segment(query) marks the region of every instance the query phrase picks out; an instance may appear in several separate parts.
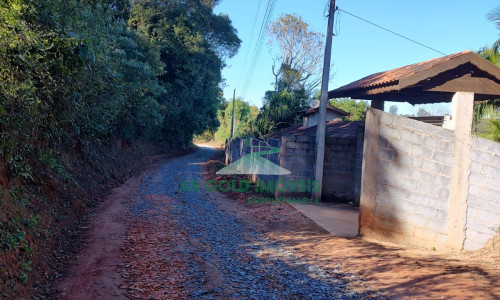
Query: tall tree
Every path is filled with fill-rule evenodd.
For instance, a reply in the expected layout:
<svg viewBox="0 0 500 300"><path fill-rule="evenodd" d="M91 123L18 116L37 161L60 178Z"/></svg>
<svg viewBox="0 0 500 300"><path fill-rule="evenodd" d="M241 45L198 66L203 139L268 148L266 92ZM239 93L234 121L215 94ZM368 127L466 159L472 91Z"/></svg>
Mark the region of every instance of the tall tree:
<svg viewBox="0 0 500 300"><path fill-rule="evenodd" d="M280 79L283 80L287 87L293 89L304 89L308 92L312 92L321 82L321 78L323 51L323 41L324 35L320 33L312 31L309 25L303 21L301 17L294 14L285 14L280 17L267 28L270 38L270 45L278 45L280 53L276 60L279 65L273 67L273 72L276 78L276 85Z"/></svg>
<svg viewBox="0 0 500 300"><path fill-rule="evenodd" d="M257 120L257 125L259 129L259 133L264 134L277 131L293 125L301 123L302 119L297 113L299 111L308 107L307 103L309 98L304 89L289 90L284 87L288 86L282 81L280 81L277 86L276 90L272 91L267 91L263 100L263 106Z"/></svg>
<svg viewBox="0 0 500 300"><path fill-rule="evenodd" d="M497 6L488 13L487 18L489 20L495 23L498 29L500 30L500 6ZM497 49L497 53L498 53L498 49L500 46L500 38L493 44L492 48Z"/></svg>
<svg viewBox="0 0 500 300"><path fill-rule="evenodd" d="M345 119L352 121L356 121L365 120L366 116L366 112L368 105L367 101L356 100L349 98L341 98L337 99L332 99L329 104L332 106L347 112L351 114Z"/></svg>
<svg viewBox="0 0 500 300"><path fill-rule="evenodd" d="M235 118L234 129L235 127L234 137L241 137L252 136L256 130L255 123L260 110L255 106L250 106L249 103L238 98L235 101L234 120ZM218 118L220 125L218 129L215 133L215 139L219 142L224 143L230 136L233 101L229 101L228 103L225 103L224 107L218 111Z"/></svg>
<svg viewBox="0 0 500 300"><path fill-rule="evenodd" d="M167 94L161 98L159 102L166 106L166 111L161 134L165 142L172 143L188 144L194 134L201 134L204 130L218 127L217 112L221 92L219 85L222 81L221 70L224 66L224 60L235 55L241 42L237 36L229 18L225 15L214 15L213 10L216 1L206 1L185 0L159 1L138 0L133 2L131 14L129 21L130 26L146 36L161 48L161 60L165 65L164 71L159 80L167 90Z"/></svg>

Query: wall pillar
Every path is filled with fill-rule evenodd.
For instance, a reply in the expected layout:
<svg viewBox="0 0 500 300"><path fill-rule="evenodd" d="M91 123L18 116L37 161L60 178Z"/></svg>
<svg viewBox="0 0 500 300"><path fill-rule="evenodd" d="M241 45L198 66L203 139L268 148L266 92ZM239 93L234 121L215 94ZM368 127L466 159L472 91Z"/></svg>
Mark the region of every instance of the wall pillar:
<svg viewBox="0 0 500 300"><path fill-rule="evenodd" d="M372 100L370 106L375 109L378 109L384 111L385 101L383 100Z"/></svg>
<svg viewBox="0 0 500 300"><path fill-rule="evenodd" d="M452 106L450 128L454 134L452 173L450 187L450 191L448 213L447 240L446 244L451 248L459 250L463 249L463 245L465 238L468 184L471 163L470 154L472 143L471 129L472 127L474 98L474 93L468 92L456 92L452 99Z"/></svg>
<svg viewBox="0 0 500 300"><path fill-rule="evenodd" d="M362 236L365 232L368 234L371 229L375 212L376 200L377 171L378 159L378 149L380 125L380 116L381 112L375 109L368 107L366 114L365 129L363 151L361 182L361 191L359 213L359 232Z"/></svg>
<svg viewBox="0 0 500 300"><path fill-rule="evenodd" d="M354 200L354 204L358 207L360 203L361 191L361 183L363 155L364 134L365 126L358 126L356 130L356 148L354 172L354 186L353 190Z"/></svg>

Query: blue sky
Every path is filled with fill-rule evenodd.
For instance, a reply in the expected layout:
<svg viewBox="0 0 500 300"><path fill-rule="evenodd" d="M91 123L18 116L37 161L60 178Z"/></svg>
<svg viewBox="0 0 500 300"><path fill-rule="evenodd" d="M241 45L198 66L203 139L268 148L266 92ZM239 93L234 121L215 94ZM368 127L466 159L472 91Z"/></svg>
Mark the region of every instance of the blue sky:
<svg viewBox="0 0 500 300"><path fill-rule="evenodd" d="M486 20L486 14L499 4L498 0L480 0L472 1L458 0L422 1L383 0L379 1L367 0L337 0L337 7L420 42L447 54L451 54L465 50L477 50L484 45L490 45L498 38L500 33L492 22ZM335 74L329 85L330 90L374 73L438 57L442 55L363 22L341 12L340 27L335 30L340 34L333 37L332 52L332 70ZM246 101L260 108L265 91L272 89L273 75L271 69L276 50L267 45L267 36L250 83L245 94L240 94L248 70L268 0L223 0L215 9L216 13L228 14L242 42L238 55L227 61L227 67L222 71L225 79L224 98L231 99L236 87L236 96L243 96ZM286 13L299 15L316 31L326 34L327 21L326 16L327 0L277 0L272 20ZM400 106L400 113L413 112L413 108L409 104ZM257 14L257 20L252 41L252 28ZM259 2L261 1L260 11L256 12ZM387 109L392 104L385 104Z"/></svg>

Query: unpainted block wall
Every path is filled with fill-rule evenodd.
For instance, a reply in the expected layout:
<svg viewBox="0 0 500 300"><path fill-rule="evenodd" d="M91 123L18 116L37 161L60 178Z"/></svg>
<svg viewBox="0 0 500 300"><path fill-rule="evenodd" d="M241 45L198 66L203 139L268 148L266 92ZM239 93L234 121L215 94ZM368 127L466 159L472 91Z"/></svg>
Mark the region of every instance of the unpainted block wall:
<svg viewBox="0 0 500 300"><path fill-rule="evenodd" d="M314 180L315 136L295 135L284 135L281 140L280 166L290 171L290 175L281 176L280 180L291 182L294 182L298 180ZM305 193L301 194L296 192L283 192L275 194L278 197L289 196L293 196L297 197L302 196L306 197L310 196L310 193Z"/></svg>
<svg viewBox="0 0 500 300"><path fill-rule="evenodd" d="M352 139L328 137L325 142L325 156L323 178L322 195L328 198L354 199L354 183L356 167L356 139Z"/></svg>
<svg viewBox="0 0 500 300"><path fill-rule="evenodd" d="M364 134L364 126L358 126L357 130L356 139L356 157L355 162L354 185L354 201L357 206L360 202L361 188L361 182L362 170L363 156Z"/></svg>
<svg viewBox="0 0 500 300"><path fill-rule="evenodd" d="M500 143L498 143L480 138L474 137L471 152L471 161L467 202L466 237L464 244L464 249L469 250L475 250L480 248L486 244L488 240L498 232L500 225Z"/></svg>
<svg viewBox="0 0 500 300"><path fill-rule="evenodd" d="M247 139L235 138L226 148L225 150L228 163L231 163L241 158L246 155L251 153L269 150L268 145L264 142L260 140L252 138ZM248 175L248 179L254 182L261 180L267 182L271 180L276 181L278 180L278 176L273 175L252 174ZM262 156L264 158L278 165L280 160L278 151L277 153L269 154ZM281 148L281 141L274 139L270 139L266 142L272 147ZM249 140L250 142L245 142L245 140Z"/></svg>
<svg viewBox="0 0 500 300"><path fill-rule="evenodd" d="M375 208L372 225L369 231L364 230L364 234L381 240L419 246L429 247L444 243L446 239L447 214L449 191L453 158L453 133L449 130L403 117L399 117L382 112L380 116L380 133L378 143L378 157Z"/></svg>
<svg viewBox="0 0 500 300"><path fill-rule="evenodd" d="M270 139L266 142L256 139L252 139L251 142L252 147L251 151L255 152L266 151L270 149L268 146L274 147L276 148L280 148L281 144L279 140L274 139ZM254 182L261 181L268 182L272 181L275 182L279 179L277 175L254 174L249 176L249 179ZM276 153L263 155L262 157L278 165L279 165L279 152Z"/></svg>
<svg viewBox="0 0 500 300"><path fill-rule="evenodd" d="M360 138L340 138L330 137L326 138L325 160L323 180L323 199L330 200L339 199L352 200L359 196L359 189L361 178L361 171L363 140L362 126L360 129ZM280 180L293 182L297 180L314 180L315 156L315 136L297 135L285 135L280 140L269 139L268 143L272 146L281 149L280 153L270 154L263 157L291 172L291 174L286 176L262 175L257 174L247 176L252 181L276 182ZM244 139L236 138L226 148L227 163L231 163L250 153L265 150L258 148L266 146L264 142L257 139L250 139L250 144L246 143ZM281 192L278 196L309 197L311 193L291 193ZM356 193L356 185L358 193Z"/></svg>

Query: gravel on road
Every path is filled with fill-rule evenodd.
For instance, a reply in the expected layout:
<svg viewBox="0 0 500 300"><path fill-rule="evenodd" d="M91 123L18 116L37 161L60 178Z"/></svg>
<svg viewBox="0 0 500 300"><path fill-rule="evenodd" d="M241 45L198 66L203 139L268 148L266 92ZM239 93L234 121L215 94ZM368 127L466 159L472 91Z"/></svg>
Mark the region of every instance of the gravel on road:
<svg viewBox="0 0 500 300"><path fill-rule="evenodd" d="M284 247L277 241L269 239L261 229L251 225L240 217L221 208L215 199L215 194L206 190L203 183L199 185L199 190L186 191L181 189L183 182L203 182L201 165L215 154L213 149L203 147L188 155L168 161L155 172L144 179L140 187L138 196L131 203L130 208L136 220L132 224L127 235L127 240L123 250L125 262L122 267L122 276L127 282L122 286L132 297L140 299L168 299L175 298L206 299L229 298L254 299L345 299L364 297L346 288L347 275L338 269L325 269L320 265L311 265Z"/></svg>

